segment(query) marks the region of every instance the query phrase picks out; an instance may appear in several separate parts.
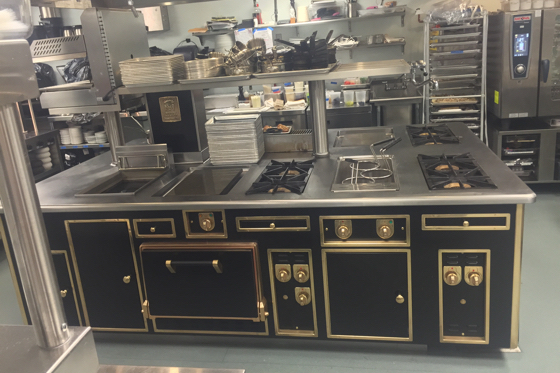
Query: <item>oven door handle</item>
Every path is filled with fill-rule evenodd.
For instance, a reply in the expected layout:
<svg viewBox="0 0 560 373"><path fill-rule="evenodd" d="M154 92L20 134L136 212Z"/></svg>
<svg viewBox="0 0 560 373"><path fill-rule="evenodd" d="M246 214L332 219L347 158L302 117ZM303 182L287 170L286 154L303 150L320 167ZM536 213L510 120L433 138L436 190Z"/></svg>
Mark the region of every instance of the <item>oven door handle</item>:
<svg viewBox="0 0 560 373"><path fill-rule="evenodd" d="M541 67L542 81L545 83L547 83L549 73L550 65L550 60L546 59L545 60L541 60Z"/></svg>
<svg viewBox="0 0 560 373"><path fill-rule="evenodd" d="M220 274L223 273L223 266L219 260L205 261L178 261L166 260L165 264L170 273L176 273L178 267L182 266L183 267L194 267L209 266L213 267L216 272Z"/></svg>

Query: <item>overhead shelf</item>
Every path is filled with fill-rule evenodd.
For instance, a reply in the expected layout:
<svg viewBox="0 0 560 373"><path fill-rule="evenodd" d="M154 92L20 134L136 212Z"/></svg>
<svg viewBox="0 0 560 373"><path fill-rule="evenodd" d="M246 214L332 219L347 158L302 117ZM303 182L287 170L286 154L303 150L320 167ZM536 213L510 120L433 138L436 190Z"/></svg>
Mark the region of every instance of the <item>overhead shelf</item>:
<svg viewBox="0 0 560 373"><path fill-rule="evenodd" d="M185 84L176 83L172 84L153 85L140 87L122 87L117 90L118 94L122 95L164 92L173 91L196 90L211 88L237 87L241 85L247 86L296 81L312 81L342 79L358 76L365 77L380 77L406 74L410 72L410 65L403 59L396 60L373 61L342 64L331 72L322 74L312 73L308 71L293 71L293 74L282 74L278 77L274 76L267 78L252 78L244 80L209 82L205 79L204 83L200 83L193 79Z"/></svg>
<svg viewBox="0 0 560 373"><path fill-rule="evenodd" d="M110 144L108 143L100 144L96 144L90 143L92 144L84 144L70 145L72 144L66 145L62 145L61 144L60 149L86 149L105 148L110 148Z"/></svg>

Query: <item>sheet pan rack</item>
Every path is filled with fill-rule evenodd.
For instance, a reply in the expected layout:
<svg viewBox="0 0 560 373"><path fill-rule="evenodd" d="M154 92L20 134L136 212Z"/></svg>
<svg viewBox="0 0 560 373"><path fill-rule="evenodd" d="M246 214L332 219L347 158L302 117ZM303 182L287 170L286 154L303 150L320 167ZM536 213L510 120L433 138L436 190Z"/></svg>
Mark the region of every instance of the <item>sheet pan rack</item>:
<svg viewBox="0 0 560 373"><path fill-rule="evenodd" d="M424 59L426 63L427 79L433 79L438 81L438 89L434 90L431 86L424 86L424 123L463 122L482 139L486 141L486 61L487 57L488 19L487 11L483 11L480 15L451 24L444 21L430 22L424 21Z"/></svg>

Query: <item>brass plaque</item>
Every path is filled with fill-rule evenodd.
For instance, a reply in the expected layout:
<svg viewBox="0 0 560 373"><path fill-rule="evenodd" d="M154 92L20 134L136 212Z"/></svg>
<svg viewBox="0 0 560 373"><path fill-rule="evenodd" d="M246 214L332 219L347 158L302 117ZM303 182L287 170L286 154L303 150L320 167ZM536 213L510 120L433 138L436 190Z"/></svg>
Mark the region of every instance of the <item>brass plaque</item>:
<svg viewBox="0 0 560 373"><path fill-rule="evenodd" d="M177 96L166 96L164 97L160 97L159 100L160 107L162 119L163 122L181 122L181 115L180 110L179 101Z"/></svg>

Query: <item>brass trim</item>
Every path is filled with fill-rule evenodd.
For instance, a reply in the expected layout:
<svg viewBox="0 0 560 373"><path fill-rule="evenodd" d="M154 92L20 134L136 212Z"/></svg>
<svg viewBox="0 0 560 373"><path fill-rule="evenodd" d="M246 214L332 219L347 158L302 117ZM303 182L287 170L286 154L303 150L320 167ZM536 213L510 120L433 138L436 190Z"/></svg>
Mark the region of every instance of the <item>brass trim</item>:
<svg viewBox="0 0 560 373"><path fill-rule="evenodd" d="M267 249L268 257L270 281L271 286L273 309L274 314L273 315L275 330L275 335L282 336L307 337L318 337L318 332L316 308L316 301L314 285L313 264L311 249ZM308 253L309 261L309 275L311 291L311 295L313 311L314 329L313 331L307 330L294 330L280 329L279 325L276 298L276 292L274 284L275 274L273 267L272 254L275 252L304 252Z"/></svg>
<svg viewBox="0 0 560 373"><path fill-rule="evenodd" d="M155 333L165 333L188 334L199 334L222 335L246 335L265 336L269 336L269 331L268 324L269 323L265 322L265 332L246 332L224 331L216 331L194 330L185 330L163 329L158 329L156 322L158 317L150 319L152 320L153 329Z"/></svg>
<svg viewBox="0 0 560 373"><path fill-rule="evenodd" d="M223 273L223 267L220 261L218 260L213 260L212 263L212 265L215 271L220 274Z"/></svg>
<svg viewBox="0 0 560 373"><path fill-rule="evenodd" d="M508 213L488 213L484 214L422 214L422 230L456 231L461 230L483 231L486 230L510 230L510 225L511 215ZM501 217L506 218L506 224L502 226L472 226L468 224L460 226L426 226L426 219L431 218L499 218Z"/></svg>
<svg viewBox="0 0 560 373"><path fill-rule="evenodd" d="M438 252L438 267L439 289L439 327L440 343L478 344L489 344L490 320L490 282L491 252L487 249L480 249L452 250L440 249ZM485 274L484 275L486 287L485 312L485 337L460 336L446 336L442 333L444 329L443 320L443 253L485 253L486 255Z"/></svg>
<svg viewBox="0 0 560 373"><path fill-rule="evenodd" d="M260 268L258 250L258 246L256 242L227 242L223 243L209 242L182 242L178 243L166 242L162 243L150 242L141 245L139 249L140 253L140 262L142 273L142 279L144 286L144 292L146 299L149 303L149 297L147 293L145 275L143 264L143 259L141 253L145 250L200 250L205 248L209 249L220 250L241 251L252 250L254 254L254 259L253 268L256 282L255 286L257 302L257 316L253 318L249 317L225 317L203 316L176 316L150 315L152 319L160 318L165 319L208 319L231 320L248 320L256 322L261 322L259 303L266 301L262 292ZM166 260L166 267L175 273L170 260Z"/></svg>
<svg viewBox="0 0 560 373"><path fill-rule="evenodd" d="M27 317L23 300L22 291L21 291L18 283L13 260L10 251L10 244L7 239L4 227L3 219L0 219L0 240L2 240L11 276L18 304L22 318L23 323L26 325L31 325Z"/></svg>
<svg viewBox="0 0 560 373"><path fill-rule="evenodd" d="M411 249L322 249L322 261L323 277L326 319L327 334L327 338L336 339L374 340L385 341L390 341L413 342L412 290L411 261ZM407 260L408 310L408 325L409 337L396 337L374 336L340 335L332 334L331 329L330 301L329 296L328 274L327 257L327 253L407 253Z"/></svg>
<svg viewBox="0 0 560 373"><path fill-rule="evenodd" d="M370 247L374 246L391 247L410 247L410 215L347 215L343 216L319 216L320 228L321 247ZM380 241L325 241L324 233L325 229L323 222L325 220L352 220L375 219L397 219L400 218L406 218L406 241L387 241L380 239Z"/></svg>
<svg viewBox="0 0 560 373"><path fill-rule="evenodd" d="M166 260L165 264L168 269L170 273L176 273L175 269L174 268L171 264L172 261L170 260ZM142 259L141 260L142 262Z"/></svg>
<svg viewBox="0 0 560 373"><path fill-rule="evenodd" d="M74 298L76 309L79 321L79 326L83 326L83 324L81 316L80 309L77 296L73 279L72 274L70 262L67 251L63 250L51 250L51 254L54 255L58 255L63 254L65 257L66 263L71 285L72 291Z"/></svg>
<svg viewBox="0 0 560 373"><path fill-rule="evenodd" d="M519 319L520 297L521 275L522 250L524 222L524 204L518 204L516 211L514 254L513 273L512 296L511 334L510 343L510 348L514 349L518 348L519 336Z"/></svg>
<svg viewBox="0 0 560 373"><path fill-rule="evenodd" d="M64 220L68 240L77 281L85 320L85 326L90 326L89 315L87 309L86 303L76 256L71 232L70 228L70 224L89 223L122 223L126 222L128 231L132 256L136 279L140 300L140 307L142 306L144 299L141 289L138 269L138 265L136 257L132 231L129 219L94 219L90 220ZM145 332L149 331L146 319L144 319L145 329L133 328L116 328L92 327L92 330L99 331Z"/></svg>
<svg viewBox="0 0 560 373"><path fill-rule="evenodd" d="M224 238L224 239L228 237L225 210L221 210L217 209L217 210L182 210L185 231L186 233L186 238L189 239ZM201 213L210 213L221 212L222 216L223 232L221 233L213 233L209 232L201 233L192 233L190 229L190 223L187 214L192 212Z"/></svg>
<svg viewBox="0 0 560 373"><path fill-rule="evenodd" d="M155 218L153 219L133 219L134 230L135 234L135 238L176 238L176 232L174 220L173 218ZM168 220L171 224L172 230L172 234L139 234L138 227L137 223L148 222L164 222Z"/></svg>
<svg viewBox="0 0 560 373"><path fill-rule="evenodd" d="M66 289L64 290L60 290L61 297L64 298L67 296L67 291Z"/></svg>
<svg viewBox="0 0 560 373"><path fill-rule="evenodd" d="M285 232L290 231L310 231L310 216L249 216L247 217L236 217L236 227L238 232L262 232L281 231ZM277 227L273 222L279 220L302 220L306 222L306 227ZM269 228L245 228L241 227L241 222L248 221L265 221L270 219L271 223Z"/></svg>

